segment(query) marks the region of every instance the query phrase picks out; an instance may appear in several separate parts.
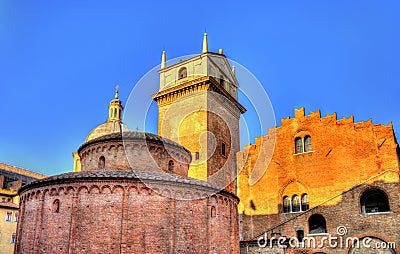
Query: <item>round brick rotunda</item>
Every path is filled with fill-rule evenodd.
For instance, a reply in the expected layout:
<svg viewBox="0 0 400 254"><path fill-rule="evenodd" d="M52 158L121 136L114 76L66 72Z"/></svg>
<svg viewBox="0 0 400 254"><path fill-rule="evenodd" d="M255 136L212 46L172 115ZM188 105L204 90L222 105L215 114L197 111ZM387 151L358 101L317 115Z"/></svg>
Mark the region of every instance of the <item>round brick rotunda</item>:
<svg viewBox="0 0 400 254"><path fill-rule="evenodd" d="M142 253L239 253L239 234L237 205L239 200L234 194L211 185L206 182L187 177L191 156L188 150L174 142L149 133L126 131L122 128L103 128L91 132L91 136L78 150L82 171L57 175L33 182L20 188L20 219L17 230L17 241L15 253ZM117 94L110 105L109 126L122 126L121 113L122 107Z"/></svg>

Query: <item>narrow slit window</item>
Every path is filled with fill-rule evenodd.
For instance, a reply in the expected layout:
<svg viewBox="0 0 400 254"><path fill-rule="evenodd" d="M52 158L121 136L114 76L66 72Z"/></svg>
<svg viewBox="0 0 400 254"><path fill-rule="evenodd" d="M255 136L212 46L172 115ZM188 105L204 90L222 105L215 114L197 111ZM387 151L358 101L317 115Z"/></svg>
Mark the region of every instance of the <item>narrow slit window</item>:
<svg viewBox="0 0 400 254"><path fill-rule="evenodd" d="M302 243L300 242L303 242L304 238L304 230L297 230L296 233L298 241L298 242Z"/></svg>
<svg viewBox="0 0 400 254"><path fill-rule="evenodd" d="M16 242L16 233L13 233L11 239L10 243L13 244Z"/></svg>
<svg viewBox="0 0 400 254"><path fill-rule="evenodd" d="M105 158L106 157L102 156L99 158L98 165L99 170L100 169L104 169L105 167Z"/></svg>
<svg viewBox="0 0 400 254"><path fill-rule="evenodd" d="M174 169L174 163L171 159L168 164L168 171L171 173L173 173Z"/></svg>
<svg viewBox="0 0 400 254"><path fill-rule="evenodd" d="M216 216L216 210L215 206L211 206L210 210L210 214L211 218L217 217Z"/></svg>
<svg viewBox="0 0 400 254"><path fill-rule="evenodd" d="M221 148L221 154L224 156L226 156L226 144L224 143L222 143Z"/></svg>
<svg viewBox="0 0 400 254"><path fill-rule="evenodd" d="M58 199L56 199L53 203L53 213L59 213L60 209L60 203Z"/></svg>

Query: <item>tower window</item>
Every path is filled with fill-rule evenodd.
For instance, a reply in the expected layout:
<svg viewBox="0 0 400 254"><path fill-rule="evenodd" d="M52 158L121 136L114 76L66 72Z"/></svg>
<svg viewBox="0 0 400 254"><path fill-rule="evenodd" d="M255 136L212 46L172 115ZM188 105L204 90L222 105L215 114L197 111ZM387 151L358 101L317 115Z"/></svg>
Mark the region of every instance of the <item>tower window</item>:
<svg viewBox="0 0 400 254"><path fill-rule="evenodd" d="M14 218L14 222L18 222L19 218L19 214L20 213L16 212Z"/></svg>
<svg viewBox="0 0 400 254"><path fill-rule="evenodd" d="M308 196L307 194L303 194L301 200L301 210L303 211L307 211L309 209L309 205Z"/></svg>
<svg viewBox="0 0 400 254"><path fill-rule="evenodd" d="M291 211L291 199L287 196L286 195L283 199L283 212L286 213L290 213Z"/></svg>
<svg viewBox="0 0 400 254"><path fill-rule="evenodd" d="M12 212L7 212L5 221L7 222L11 222L12 218Z"/></svg>
<svg viewBox="0 0 400 254"><path fill-rule="evenodd" d="M223 141L221 145L221 154L224 156L226 156L226 145Z"/></svg>
<svg viewBox="0 0 400 254"><path fill-rule="evenodd" d="M324 217L322 215L318 214L315 214L311 216L308 221L309 223L309 234L314 234L327 233L326 226L326 221Z"/></svg>
<svg viewBox="0 0 400 254"><path fill-rule="evenodd" d="M100 169L104 169L105 167L105 158L106 157L102 156L99 158L98 165L99 170Z"/></svg>
<svg viewBox="0 0 400 254"><path fill-rule="evenodd" d="M388 198L386 194L382 191L377 189L369 189L362 194L361 198L361 202L362 212L365 213L374 213L385 212L390 211L389 206Z"/></svg>
<svg viewBox="0 0 400 254"><path fill-rule="evenodd" d="M198 160L200 159L200 155L199 152L196 152L195 155L195 159Z"/></svg>
<svg viewBox="0 0 400 254"><path fill-rule="evenodd" d="M224 81L224 79L222 75L221 74L219 78L220 80L220 84L223 85Z"/></svg>
<svg viewBox="0 0 400 254"><path fill-rule="evenodd" d="M300 203L301 203L300 200L299 196L295 195L294 195L292 199L292 212L299 212L300 210L300 206L301 208Z"/></svg>
<svg viewBox="0 0 400 254"><path fill-rule="evenodd" d="M10 243L14 244L16 241L16 233L13 233L11 239Z"/></svg>
<svg viewBox="0 0 400 254"><path fill-rule="evenodd" d="M179 70L178 75L178 79L182 79L187 77L187 71L186 67L183 67Z"/></svg>
<svg viewBox="0 0 400 254"><path fill-rule="evenodd" d="M174 169L174 163L171 159L168 164L168 171L171 173L173 173Z"/></svg>

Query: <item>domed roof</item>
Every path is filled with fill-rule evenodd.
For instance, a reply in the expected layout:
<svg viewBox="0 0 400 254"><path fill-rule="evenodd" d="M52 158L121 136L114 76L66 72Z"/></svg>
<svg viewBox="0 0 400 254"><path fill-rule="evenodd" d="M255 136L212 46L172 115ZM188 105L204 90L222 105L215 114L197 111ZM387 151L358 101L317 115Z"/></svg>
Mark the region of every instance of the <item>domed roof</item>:
<svg viewBox="0 0 400 254"><path fill-rule="evenodd" d="M111 100L109 104L109 115L106 123L104 123L98 126L91 131L88 135L85 141L86 142L88 142L99 137L111 134L117 133L121 133L127 131L129 131L129 128L122 123L122 112L123 108L122 103L119 99L118 94L118 86L116 86L116 89L114 99Z"/></svg>
<svg viewBox="0 0 400 254"><path fill-rule="evenodd" d="M117 121L115 122L107 122L98 126L91 131L86 138L85 142L88 142L99 137L115 133L120 133L128 131L130 131L128 127L121 122Z"/></svg>

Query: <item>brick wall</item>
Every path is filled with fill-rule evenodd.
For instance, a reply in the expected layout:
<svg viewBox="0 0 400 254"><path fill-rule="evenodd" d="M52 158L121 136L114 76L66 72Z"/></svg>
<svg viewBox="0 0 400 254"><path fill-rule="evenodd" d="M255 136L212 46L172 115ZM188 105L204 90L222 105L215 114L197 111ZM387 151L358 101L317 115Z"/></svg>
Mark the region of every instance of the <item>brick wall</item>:
<svg viewBox="0 0 400 254"><path fill-rule="evenodd" d="M386 182L399 182L399 165L396 150L398 145L391 125L372 124L372 121L354 123L353 117L338 120L335 113L322 118L319 111L305 115L304 108L295 110L295 118L282 119L281 127L276 127L269 130L269 135L257 138L255 144L245 147L236 157L241 170L238 179L238 195L241 201L239 205L239 212L245 215L242 224L242 239L250 239L264 230L261 224L274 225L274 220L266 222L263 218L265 214L275 217L282 212L282 200L284 196L308 194L310 207L315 207L322 203L329 205L336 205L341 199L330 199L349 189L374 177ZM312 151L295 154L295 137L303 138L310 134L312 141ZM254 172L256 163L265 171L260 180L253 185L249 184L249 180ZM392 170L398 173L379 175L388 170Z"/></svg>
<svg viewBox="0 0 400 254"><path fill-rule="evenodd" d="M22 218L18 226L16 253L85 253L225 253L239 253L237 210L238 199L230 193L218 190L204 183L188 179L184 182L180 180L176 182L167 180L158 181L134 178L127 176L122 180L120 176L107 179L106 174L115 175L119 171L105 171L100 178L96 177L89 179L87 173L83 172L67 174L30 185L20 192ZM148 178L160 179L164 173L159 174ZM215 208L216 214L211 218L211 207ZM59 203L59 210L54 210L57 199Z"/></svg>
<svg viewBox="0 0 400 254"><path fill-rule="evenodd" d="M81 146L78 151L81 159L82 171L93 170L100 170L99 165L100 157L104 157L104 169L109 170L123 169L160 170L168 172L169 170L168 162L173 161L173 172L180 175L187 176L191 157L190 153L184 148L179 145L151 134L147 134L138 132L132 132L130 133L124 133L124 137L120 134L113 134L101 137L97 139L88 142Z"/></svg>
<svg viewBox="0 0 400 254"><path fill-rule="evenodd" d="M264 216L264 221L275 221L275 226L269 228L267 222L264 226L265 230L265 234L261 234L269 239L273 236L277 237L283 236L296 238L296 230L304 230L305 235L309 234L309 218L314 214L320 214L326 219L327 233L334 237L340 237L337 232L337 228L345 226L348 232L341 238L345 241L342 248L338 247L334 248L328 246L327 241L324 248L309 249L300 247L296 248L289 247L284 253L315 253L317 250L325 253L348 253L350 246L346 247L345 240L349 237L356 237L360 239L368 237L379 239L388 243L395 242L397 247L392 249L398 253L400 249L398 245L400 241L400 236L398 232L400 225L400 183L389 183L381 181L377 181L369 184L362 184L344 193L340 197L340 201L334 205L323 204L305 212L292 214L284 214ZM367 214L362 212L360 200L362 194L369 189L378 189L383 191L388 195L390 208L390 212L375 213ZM271 248L261 248L254 242L243 242L241 253L271 253ZM379 250L373 249L368 250L364 249L357 253L378 253ZM322 234L313 236L317 241L317 243L321 243L323 237L328 235ZM277 252L280 248L274 245ZM259 235L253 238L258 239ZM390 252L381 252L384 253L392 253Z"/></svg>

